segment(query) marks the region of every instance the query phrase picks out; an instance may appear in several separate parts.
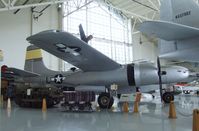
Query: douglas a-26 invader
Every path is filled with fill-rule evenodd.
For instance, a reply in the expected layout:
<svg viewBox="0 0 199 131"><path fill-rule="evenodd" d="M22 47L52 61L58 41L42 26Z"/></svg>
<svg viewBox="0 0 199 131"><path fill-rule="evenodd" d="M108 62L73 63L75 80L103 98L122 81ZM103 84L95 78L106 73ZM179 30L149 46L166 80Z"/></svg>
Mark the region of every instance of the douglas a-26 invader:
<svg viewBox="0 0 199 131"><path fill-rule="evenodd" d="M135 87L138 86L167 83L173 83L182 81L189 77L189 73L188 69L180 66L162 67L160 71L160 64L158 64L158 69L155 64L149 63L134 63L123 65L119 64L95 49L88 45L87 43L93 36L86 37L83 30L80 25L80 33L81 39L78 38L67 32L56 30L52 30L44 31L29 37L27 39L30 43L35 45L29 46L27 50L26 60L25 67L25 72L33 75L30 77L24 77L24 80L28 82L45 83L57 85L61 85L67 87L73 87L76 89L82 89L86 87L88 90L99 89L105 88L104 92L100 93L98 99L98 103L101 108L111 108L113 104L114 99L110 94L110 86L114 84L118 85L118 94L122 94L123 92L128 91L128 93L132 93L132 91L136 91ZM80 69L72 69L72 71L68 71L60 73L59 71L52 71L46 68L43 63L42 58L40 51L40 48L52 54L65 61L70 63ZM163 94L163 100L168 101L173 100L173 94L166 92L168 93ZM15 73L18 70L12 68Z"/></svg>

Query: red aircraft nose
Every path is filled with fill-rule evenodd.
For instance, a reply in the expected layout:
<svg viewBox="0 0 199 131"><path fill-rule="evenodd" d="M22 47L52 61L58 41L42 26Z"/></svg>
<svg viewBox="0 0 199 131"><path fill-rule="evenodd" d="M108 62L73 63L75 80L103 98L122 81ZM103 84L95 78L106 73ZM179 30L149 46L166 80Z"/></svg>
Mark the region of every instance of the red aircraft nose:
<svg viewBox="0 0 199 131"><path fill-rule="evenodd" d="M7 71L8 67L5 65L4 64L1 68L1 72L5 73Z"/></svg>

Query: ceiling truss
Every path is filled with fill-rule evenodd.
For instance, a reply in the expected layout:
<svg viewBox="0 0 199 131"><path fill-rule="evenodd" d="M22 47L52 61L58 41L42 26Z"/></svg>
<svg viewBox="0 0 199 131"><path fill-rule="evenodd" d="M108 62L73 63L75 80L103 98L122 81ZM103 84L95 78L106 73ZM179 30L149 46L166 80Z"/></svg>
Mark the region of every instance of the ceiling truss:
<svg viewBox="0 0 199 131"><path fill-rule="evenodd" d="M0 0L1 4L2 2L4 7L0 8L0 12L1 11L16 10L26 8L32 7L43 6L51 5L56 4L62 3L67 1L69 0L53 0L46 2L36 3L28 4L20 5L16 5L16 2L19 0L11 0L13 1L9 0L5 1L6 0Z"/></svg>

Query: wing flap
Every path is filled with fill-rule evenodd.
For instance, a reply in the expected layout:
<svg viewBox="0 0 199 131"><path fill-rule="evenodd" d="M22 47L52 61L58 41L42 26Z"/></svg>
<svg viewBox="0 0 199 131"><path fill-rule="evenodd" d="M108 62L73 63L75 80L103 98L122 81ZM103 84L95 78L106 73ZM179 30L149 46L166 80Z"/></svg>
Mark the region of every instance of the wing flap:
<svg viewBox="0 0 199 131"><path fill-rule="evenodd" d="M140 31L147 34L148 35L157 37L164 40L170 41L174 40L178 40L187 39L199 36L199 29L193 27L180 24L170 22L162 21L146 21L142 23L140 27Z"/></svg>
<svg viewBox="0 0 199 131"><path fill-rule="evenodd" d="M120 67L120 65L106 56L90 46L83 41L81 40L69 33L60 31L51 30L49 31L45 31L29 37L29 38L26 39L31 43L54 55L61 59L62 59L79 68L84 71L103 71L116 69Z"/></svg>

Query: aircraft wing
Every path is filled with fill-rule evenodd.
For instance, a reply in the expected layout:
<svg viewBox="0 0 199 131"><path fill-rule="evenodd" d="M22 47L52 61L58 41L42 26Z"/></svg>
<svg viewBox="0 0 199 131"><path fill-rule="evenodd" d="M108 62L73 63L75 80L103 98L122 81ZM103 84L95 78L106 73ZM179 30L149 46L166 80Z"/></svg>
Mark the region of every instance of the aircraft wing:
<svg viewBox="0 0 199 131"><path fill-rule="evenodd" d="M27 39L29 42L56 56L61 59L62 59L79 68L84 71L104 71L116 69L120 67L120 64L117 63L103 54L98 51L90 46L88 44L69 33L55 30L48 30L50 31L45 31L29 37Z"/></svg>
<svg viewBox="0 0 199 131"><path fill-rule="evenodd" d="M161 39L169 41L178 40L186 39L191 38L198 36L199 36L199 28L196 28L189 26L184 25L171 22L161 21L146 21L142 23L140 27L140 31L149 35L155 36Z"/></svg>
<svg viewBox="0 0 199 131"><path fill-rule="evenodd" d="M27 71L18 69L16 68L8 68L9 73L10 72L13 72L13 75L15 75L23 77L32 77L41 76L39 74Z"/></svg>

